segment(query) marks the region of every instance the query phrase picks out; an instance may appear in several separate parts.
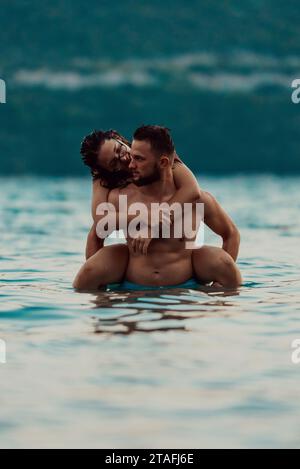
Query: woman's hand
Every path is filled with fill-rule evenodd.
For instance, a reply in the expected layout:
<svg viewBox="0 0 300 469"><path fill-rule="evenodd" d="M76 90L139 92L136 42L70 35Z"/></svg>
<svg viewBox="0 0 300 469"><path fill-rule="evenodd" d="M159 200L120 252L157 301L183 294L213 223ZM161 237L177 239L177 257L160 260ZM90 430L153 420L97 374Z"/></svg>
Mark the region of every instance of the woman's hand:
<svg viewBox="0 0 300 469"><path fill-rule="evenodd" d="M149 246L152 240L160 238L162 233L163 236L165 229L169 234L170 230L170 227L174 221L173 212L170 212L169 208L159 209L155 214L155 210L152 206L152 213L150 213L150 216L146 222L146 220L139 225L141 225L135 236L135 233L131 233L132 237L128 239L128 244L130 252L134 255L147 255ZM151 210L151 207L148 207L148 210Z"/></svg>

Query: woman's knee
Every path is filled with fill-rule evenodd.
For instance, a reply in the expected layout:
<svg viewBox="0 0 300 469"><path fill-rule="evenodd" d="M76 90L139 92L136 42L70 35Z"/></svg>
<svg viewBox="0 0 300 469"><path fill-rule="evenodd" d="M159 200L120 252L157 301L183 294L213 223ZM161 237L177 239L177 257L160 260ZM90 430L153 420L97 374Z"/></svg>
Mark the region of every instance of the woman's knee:
<svg viewBox="0 0 300 469"><path fill-rule="evenodd" d="M220 283L224 286L235 287L241 284L242 279L238 268L231 256L221 248L210 246L205 246L193 251L193 265L196 276L204 279L208 282L212 281L216 281Z"/></svg>
<svg viewBox="0 0 300 469"><path fill-rule="evenodd" d="M77 290L82 290L88 287L89 273L90 267L82 266L82 267L78 273L77 274L73 282L73 288Z"/></svg>
<svg viewBox="0 0 300 469"><path fill-rule="evenodd" d="M222 258L223 249L217 247L209 246L202 246L201 248L195 249L193 250L192 257L193 263L201 263L201 265L208 263L210 263L215 260L218 260L221 256Z"/></svg>
<svg viewBox="0 0 300 469"><path fill-rule="evenodd" d="M242 278L239 270L236 264L232 258L228 253L224 251L224 255L221 256L217 265L216 268L220 273L220 279L223 286L228 287L238 287L242 282Z"/></svg>

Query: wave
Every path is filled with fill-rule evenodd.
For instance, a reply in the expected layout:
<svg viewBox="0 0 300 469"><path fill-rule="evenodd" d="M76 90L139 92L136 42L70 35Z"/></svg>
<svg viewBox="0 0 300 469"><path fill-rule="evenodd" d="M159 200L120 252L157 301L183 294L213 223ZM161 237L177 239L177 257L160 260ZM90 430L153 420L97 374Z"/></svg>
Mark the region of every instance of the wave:
<svg viewBox="0 0 300 469"><path fill-rule="evenodd" d="M111 70L104 73L84 75L73 71L61 72L57 72L44 69L39 70L24 70L17 72L14 78L15 83L28 86L43 86L47 88L54 89L76 90L84 88L99 87L119 87L124 85L143 86L154 85L153 80L151 76L137 71L133 71L130 73L123 73L116 70Z"/></svg>
<svg viewBox="0 0 300 469"><path fill-rule="evenodd" d="M230 54L219 54L202 52L196 53L190 53L172 57L162 57L143 59L132 58L121 61L104 60L94 61L83 58L75 58L69 65L68 70L56 70L48 68L18 70L13 76L12 81L15 86L42 87L54 90L63 90L76 91L86 88L115 88L129 86L145 88L150 87L166 87L174 85L218 92L250 92L263 87L273 87L290 88L292 81L299 75L300 57L296 56L277 57L270 55L257 54L250 51L241 51Z"/></svg>

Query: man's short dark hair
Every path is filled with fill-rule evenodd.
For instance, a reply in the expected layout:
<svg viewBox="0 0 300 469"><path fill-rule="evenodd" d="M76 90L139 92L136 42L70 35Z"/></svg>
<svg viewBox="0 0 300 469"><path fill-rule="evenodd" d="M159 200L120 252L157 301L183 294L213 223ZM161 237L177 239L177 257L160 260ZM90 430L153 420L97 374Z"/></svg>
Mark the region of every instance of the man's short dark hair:
<svg viewBox="0 0 300 469"><path fill-rule="evenodd" d="M134 132L133 138L140 141L147 140L151 145L152 150L157 153L158 156L165 154L171 158L174 156L175 147L172 138L170 134L170 129L161 126L153 125L143 125Z"/></svg>
<svg viewBox="0 0 300 469"><path fill-rule="evenodd" d="M80 151L84 164L90 167L91 173L94 180L99 179L104 187L111 188L122 186L130 174L128 171L122 170L113 172L103 168L99 162L99 152L103 143L107 140L114 138L120 140L130 147L130 144L124 137L114 130L102 131L104 130L94 130L93 132L86 136L82 142Z"/></svg>

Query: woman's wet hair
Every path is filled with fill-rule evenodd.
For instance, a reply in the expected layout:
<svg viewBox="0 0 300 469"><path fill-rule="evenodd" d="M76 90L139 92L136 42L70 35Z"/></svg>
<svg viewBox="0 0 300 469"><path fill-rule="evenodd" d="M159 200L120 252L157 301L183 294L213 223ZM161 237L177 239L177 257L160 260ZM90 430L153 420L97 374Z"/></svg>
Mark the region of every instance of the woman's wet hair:
<svg viewBox="0 0 300 469"><path fill-rule="evenodd" d="M104 142L110 139L117 139L130 147L130 142L120 134L114 130L103 131L101 130L94 130L93 132L86 136L82 142L80 152L82 156L82 159L85 165L89 166L93 180L99 180L102 186L111 189L124 186L129 182L131 175L130 171L125 169L110 171L105 168L98 162L99 158L99 152Z"/></svg>

